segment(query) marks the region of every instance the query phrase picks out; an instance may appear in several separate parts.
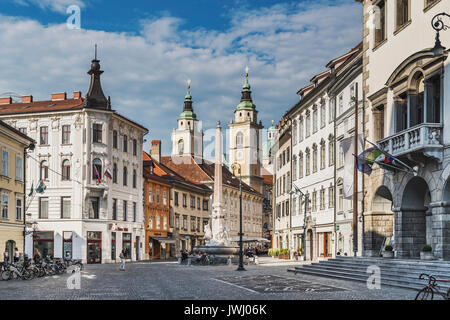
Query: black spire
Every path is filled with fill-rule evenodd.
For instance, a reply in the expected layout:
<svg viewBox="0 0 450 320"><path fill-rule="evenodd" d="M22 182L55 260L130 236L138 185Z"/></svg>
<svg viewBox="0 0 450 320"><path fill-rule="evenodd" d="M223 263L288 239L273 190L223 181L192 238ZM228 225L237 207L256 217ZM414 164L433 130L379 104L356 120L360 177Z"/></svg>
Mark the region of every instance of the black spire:
<svg viewBox="0 0 450 320"><path fill-rule="evenodd" d="M97 45L95 45L95 53L94 60L92 60L91 69L87 72L91 77L90 87L86 96L86 106L89 107L103 109L110 109L110 102L105 96L102 89L101 85L100 76L103 72L100 68L100 63L99 65L100 60L97 59Z"/></svg>

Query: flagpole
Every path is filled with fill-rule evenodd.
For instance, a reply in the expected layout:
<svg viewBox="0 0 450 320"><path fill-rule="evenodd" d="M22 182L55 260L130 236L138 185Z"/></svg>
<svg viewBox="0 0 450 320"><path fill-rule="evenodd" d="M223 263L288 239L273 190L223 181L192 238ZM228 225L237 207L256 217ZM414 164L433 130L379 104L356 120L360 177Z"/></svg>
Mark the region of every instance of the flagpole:
<svg viewBox="0 0 450 320"><path fill-rule="evenodd" d="M368 143L375 147L379 150L383 152L385 152L389 155L395 160L397 161L404 166L410 170L416 173L418 173L418 172L400 160L396 157L395 157L391 154L381 149L375 144L366 139L364 140L368 142Z"/></svg>
<svg viewBox="0 0 450 320"><path fill-rule="evenodd" d="M357 196L358 188L357 160L356 156L354 160L353 195L353 247L354 257L358 256L357 255L358 240L357 237L357 222L358 204L358 200ZM355 104L354 117L355 121L354 148L354 153L358 155L358 81L355 84L355 95L354 100Z"/></svg>

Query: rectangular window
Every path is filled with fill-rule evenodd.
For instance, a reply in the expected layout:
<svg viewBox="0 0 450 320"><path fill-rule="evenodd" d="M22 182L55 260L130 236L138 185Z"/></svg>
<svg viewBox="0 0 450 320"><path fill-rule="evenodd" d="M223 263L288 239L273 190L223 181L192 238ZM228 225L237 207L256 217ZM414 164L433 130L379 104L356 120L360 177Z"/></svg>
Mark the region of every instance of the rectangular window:
<svg viewBox="0 0 450 320"><path fill-rule="evenodd" d="M69 125L63 125L62 128L62 144L69 144L70 142L71 126Z"/></svg>
<svg viewBox="0 0 450 320"><path fill-rule="evenodd" d="M197 231L196 230L196 219L195 217L191 217L190 231L193 232Z"/></svg>
<svg viewBox="0 0 450 320"><path fill-rule="evenodd" d="M174 200L175 206L178 206L179 204L179 197L178 199L179 194L178 192L174 192Z"/></svg>
<svg viewBox="0 0 450 320"><path fill-rule="evenodd" d="M329 204L329 208L334 208L334 187L330 186L332 187L329 187L329 192L328 194L329 198L328 202Z"/></svg>
<svg viewBox="0 0 450 320"><path fill-rule="evenodd" d="M102 141L102 124L94 123L93 126L93 142L96 143L101 143Z"/></svg>
<svg viewBox="0 0 450 320"><path fill-rule="evenodd" d="M113 206L112 210L113 210L112 214L112 218L113 220L117 220L117 199L113 199Z"/></svg>
<svg viewBox="0 0 450 320"><path fill-rule="evenodd" d="M69 197L61 197L61 218L66 219L70 219L71 215L71 198Z"/></svg>
<svg viewBox="0 0 450 320"><path fill-rule="evenodd" d="M137 206L136 202L133 202L133 221L136 222L137 220Z"/></svg>
<svg viewBox="0 0 450 320"><path fill-rule="evenodd" d="M18 181L22 181L23 179L23 162L22 157L16 156L16 180Z"/></svg>
<svg viewBox="0 0 450 320"><path fill-rule="evenodd" d="M154 217L155 216L149 216L149 229L153 229L154 223L153 225Z"/></svg>
<svg viewBox="0 0 450 320"><path fill-rule="evenodd" d="M326 109L325 102L322 102L320 109L321 124L321 128L325 127L326 119Z"/></svg>
<svg viewBox="0 0 450 320"><path fill-rule="evenodd" d="M329 122L335 121L334 120L335 108L336 100L337 99L333 98L329 101Z"/></svg>
<svg viewBox="0 0 450 320"><path fill-rule="evenodd" d="M16 220L21 221L22 219L22 212L23 208L22 203L22 198L16 198Z"/></svg>
<svg viewBox="0 0 450 320"><path fill-rule="evenodd" d="M396 25L397 29L409 22L409 1L411 0L397 0L396 13Z"/></svg>
<svg viewBox="0 0 450 320"><path fill-rule="evenodd" d="M338 114L339 116L342 115L343 111L343 106L344 108L343 101L343 95L341 94L338 98Z"/></svg>
<svg viewBox="0 0 450 320"><path fill-rule="evenodd" d="M127 153L128 151L128 140L127 135L124 135L123 142L123 152Z"/></svg>
<svg viewBox="0 0 450 320"><path fill-rule="evenodd" d="M183 207L187 207L187 195L185 194L183 194Z"/></svg>
<svg viewBox="0 0 450 320"><path fill-rule="evenodd" d="M175 218L175 228L178 229L179 229L179 215L176 215Z"/></svg>
<svg viewBox="0 0 450 320"><path fill-rule="evenodd" d="M201 204L200 198L197 198L197 209L200 210L201 210L201 205L200 202ZM226 201L225 202L226 204Z"/></svg>
<svg viewBox="0 0 450 320"><path fill-rule="evenodd" d="M156 229L158 229L159 230L161 226L160 221L160 216L156 216Z"/></svg>
<svg viewBox="0 0 450 320"><path fill-rule="evenodd" d="M43 126L41 127L40 128L40 144L43 145L48 145L48 128L47 126Z"/></svg>
<svg viewBox="0 0 450 320"><path fill-rule="evenodd" d="M99 219L99 206L100 198L98 197L91 197L89 203L89 218L92 219Z"/></svg>
<svg viewBox="0 0 450 320"><path fill-rule="evenodd" d="M159 205L160 201L160 191L158 188L156 191L156 201Z"/></svg>
<svg viewBox="0 0 450 320"><path fill-rule="evenodd" d="M167 230L167 218L165 215L163 218L163 230Z"/></svg>
<svg viewBox="0 0 450 320"><path fill-rule="evenodd" d="M343 190L341 186L339 189L338 207L338 211L343 211Z"/></svg>
<svg viewBox="0 0 450 320"><path fill-rule="evenodd" d="M4 193L3 195L2 193L2 200L1 204L2 216L3 219L8 219L9 215L8 216L9 199L9 195Z"/></svg>
<svg viewBox="0 0 450 320"><path fill-rule="evenodd" d="M300 142L303 141L304 133L304 128L303 119L301 116L299 123L299 140Z"/></svg>
<svg viewBox="0 0 450 320"><path fill-rule="evenodd" d="M152 203L153 201L153 190L150 186L149 191L149 202Z"/></svg>
<svg viewBox="0 0 450 320"><path fill-rule="evenodd" d="M127 205L127 201L124 200L123 203L123 221L127 221L128 220L127 217L128 219L127 215L128 211L127 213L128 206Z"/></svg>
<svg viewBox="0 0 450 320"><path fill-rule="evenodd" d="M2 154L2 175L5 176L9 177L9 152L5 149L3 149Z"/></svg>
<svg viewBox="0 0 450 320"><path fill-rule="evenodd" d="M311 125L311 117L309 112L307 112L306 117L306 132L305 136L308 137L309 137L311 132L310 133Z"/></svg>
<svg viewBox="0 0 450 320"><path fill-rule="evenodd" d="M133 155L136 156L137 156L137 141L135 138L133 141Z"/></svg>
<svg viewBox="0 0 450 320"><path fill-rule="evenodd" d="M321 189L320 194L320 210L324 210L325 208L325 189Z"/></svg>
<svg viewBox="0 0 450 320"><path fill-rule="evenodd" d="M113 148L118 149L118 133L115 129L113 132Z"/></svg>
<svg viewBox="0 0 450 320"><path fill-rule="evenodd" d="M165 190L163 193L163 204L166 205L167 205L167 193Z"/></svg>
<svg viewBox="0 0 450 320"><path fill-rule="evenodd" d="M195 209L195 196L190 196L190 207L194 209Z"/></svg>
<svg viewBox="0 0 450 320"><path fill-rule="evenodd" d="M313 112L313 133L317 132L318 128L318 111L317 107L314 107Z"/></svg>
<svg viewBox="0 0 450 320"><path fill-rule="evenodd" d="M375 26L375 46L382 42L386 39L386 25L385 27L386 21L386 9L385 0L383 0L376 3L376 5L379 9L379 14L376 15L376 17L379 16L377 19Z"/></svg>
<svg viewBox="0 0 450 320"><path fill-rule="evenodd" d="M46 197L40 197L39 200L39 218L42 219L48 219L48 198Z"/></svg>
<svg viewBox="0 0 450 320"><path fill-rule="evenodd" d="M204 200L203 201L203 210L206 211L208 210L209 201L206 199Z"/></svg>
<svg viewBox="0 0 450 320"><path fill-rule="evenodd" d="M183 216L183 229L186 230L187 230L187 216Z"/></svg>

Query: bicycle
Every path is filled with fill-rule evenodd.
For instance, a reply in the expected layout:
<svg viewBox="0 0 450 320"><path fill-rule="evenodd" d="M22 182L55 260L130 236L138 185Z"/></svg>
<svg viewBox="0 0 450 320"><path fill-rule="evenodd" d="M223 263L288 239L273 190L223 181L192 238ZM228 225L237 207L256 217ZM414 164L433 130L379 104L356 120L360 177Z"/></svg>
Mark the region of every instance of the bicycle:
<svg viewBox="0 0 450 320"><path fill-rule="evenodd" d="M427 279L424 277L428 277L428 283L423 289L419 290L418 294L416 296L415 300L433 300L434 297L434 293L438 294L444 298L444 300L450 300L450 289L448 289L446 293L443 292L439 290L439 285L438 287L437 282L450 282L450 280L438 280L432 275L430 275L422 273L419 277L419 279Z"/></svg>

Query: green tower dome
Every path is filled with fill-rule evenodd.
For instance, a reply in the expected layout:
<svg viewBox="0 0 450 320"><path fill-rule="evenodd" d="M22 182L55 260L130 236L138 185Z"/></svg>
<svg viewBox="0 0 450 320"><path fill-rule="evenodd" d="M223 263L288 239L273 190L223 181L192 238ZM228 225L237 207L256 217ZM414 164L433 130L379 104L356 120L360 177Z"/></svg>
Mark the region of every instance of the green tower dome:
<svg viewBox="0 0 450 320"><path fill-rule="evenodd" d="M246 68L245 81L242 90L241 100L239 104L237 105L236 110L240 111L241 110L248 110L252 111L256 109L256 106L253 104L251 96L251 91L250 89L251 87L248 81L248 67Z"/></svg>
<svg viewBox="0 0 450 320"><path fill-rule="evenodd" d="M182 112L179 117L179 119L197 120L196 115L194 111L193 112L192 101L192 97L190 93L190 80L188 83L187 92L184 102L184 108Z"/></svg>

